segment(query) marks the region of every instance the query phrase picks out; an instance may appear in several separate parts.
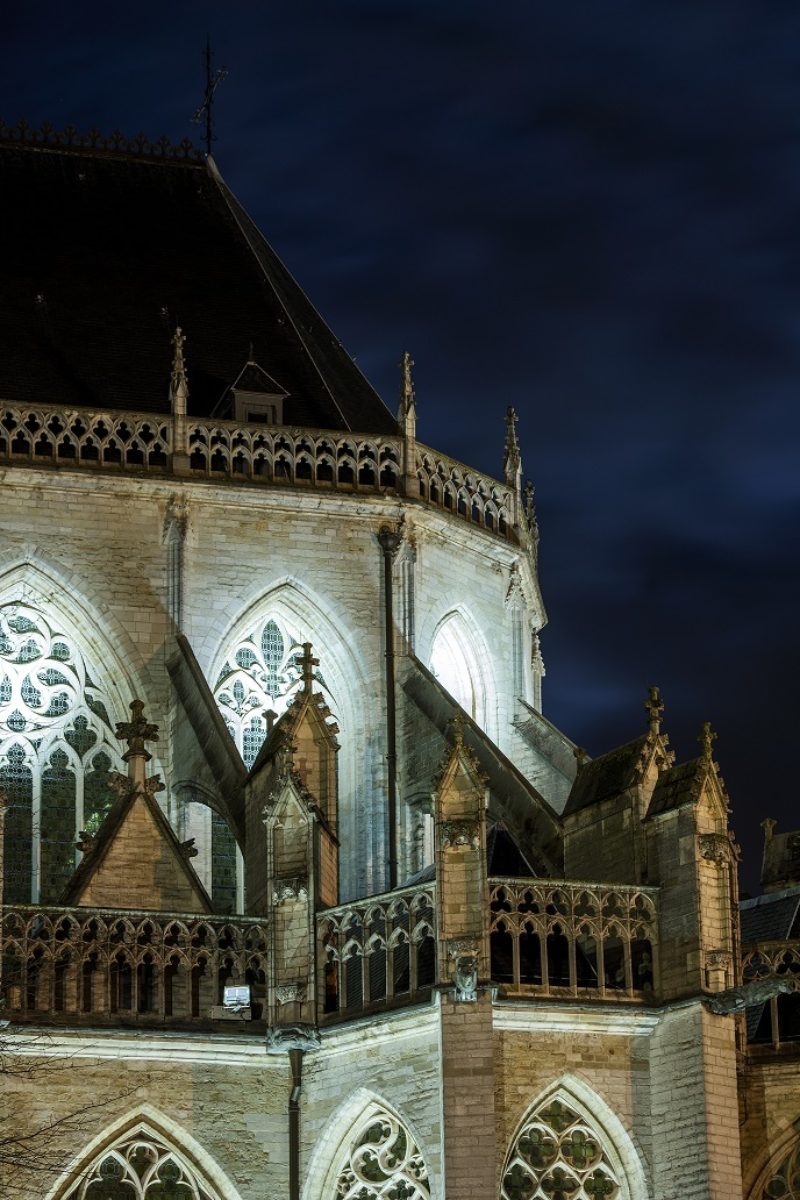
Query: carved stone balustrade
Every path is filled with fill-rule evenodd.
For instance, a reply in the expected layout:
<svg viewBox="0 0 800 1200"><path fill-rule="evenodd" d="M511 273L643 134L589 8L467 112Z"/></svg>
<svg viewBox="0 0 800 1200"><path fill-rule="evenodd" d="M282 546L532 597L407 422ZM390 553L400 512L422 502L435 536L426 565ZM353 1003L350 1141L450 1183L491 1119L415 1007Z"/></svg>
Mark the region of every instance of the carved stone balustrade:
<svg viewBox="0 0 800 1200"><path fill-rule="evenodd" d="M491 979L502 987L503 994L538 995L569 999L648 1002L654 1000L658 990L657 929L657 889L536 879L493 878L489 880L491 913Z"/></svg>
<svg viewBox="0 0 800 1200"><path fill-rule="evenodd" d="M354 1015L391 1006L418 1002L427 996L436 980L435 905L435 886L405 888L321 912L317 919L318 971L322 993L319 1006L322 1020Z"/></svg>
<svg viewBox="0 0 800 1200"><path fill-rule="evenodd" d="M748 1041L753 1045L770 1046L777 1050L794 1042L794 1052L800 1051L800 939L786 939L759 943L745 944L742 949L742 978L745 984L761 981L779 981L786 990L779 994L774 994L764 1001L747 1009L747 1027Z"/></svg>
<svg viewBox="0 0 800 1200"><path fill-rule="evenodd" d="M0 462L10 465L132 471L264 485L321 489L353 493L404 494L408 485L403 474L404 438L279 425L249 424L128 411L36 405L18 405L0 402ZM536 545L531 520L521 509L521 499L505 484L417 442L409 497L517 543Z"/></svg>
<svg viewBox="0 0 800 1200"><path fill-rule="evenodd" d="M129 412L63 408L51 406L15 406L0 404L0 462L30 465L99 468L133 468L162 472L168 469L172 444L172 420L169 416Z"/></svg>
<svg viewBox="0 0 800 1200"><path fill-rule="evenodd" d="M49 908L31 905L6 908L2 919L2 974L0 986L6 1016L15 1021L59 1024L204 1026L212 1020L212 1008L221 1004L225 985L250 984L253 1001L249 1028L262 1019L267 967L267 930L263 922L253 919L80 908Z"/></svg>

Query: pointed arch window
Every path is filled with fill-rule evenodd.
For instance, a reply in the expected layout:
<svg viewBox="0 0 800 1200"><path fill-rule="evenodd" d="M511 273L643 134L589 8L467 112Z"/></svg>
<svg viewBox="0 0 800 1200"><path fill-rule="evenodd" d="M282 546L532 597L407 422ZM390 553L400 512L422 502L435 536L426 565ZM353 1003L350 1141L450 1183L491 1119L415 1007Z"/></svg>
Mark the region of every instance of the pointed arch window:
<svg viewBox="0 0 800 1200"><path fill-rule="evenodd" d="M501 1200L617 1200L622 1194L620 1178L612 1164L602 1139L566 1100L549 1098L537 1107L519 1132L506 1162L501 1188Z"/></svg>
<svg viewBox="0 0 800 1200"><path fill-rule="evenodd" d="M0 605L0 789L6 793L8 807L5 826L5 902L57 901L77 861L76 836L83 829L94 832L110 803L109 772L122 766L112 726L108 701L74 639L57 620L32 605L18 602Z"/></svg>
<svg viewBox="0 0 800 1200"><path fill-rule="evenodd" d="M434 637L429 660L430 670L443 686L473 720L485 728L487 702L484 670L481 665L465 622L458 613L451 613L439 626Z"/></svg>
<svg viewBox="0 0 800 1200"><path fill-rule="evenodd" d="M770 1172L767 1177L752 1194L752 1200L800 1200L800 1141L795 1141L787 1153Z"/></svg>
<svg viewBox="0 0 800 1200"><path fill-rule="evenodd" d="M252 766L268 733L266 712L270 710L280 717L301 685L300 657L302 653L302 640L299 633L274 617L261 620L228 650L214 687L214 696L227 726L247 767ZM323 674L317 668L315 678L330 707L336 709Z"/></svg>
<svg viewBox="0 0 800 1200"><path fill-rule="evenodd" d="M427 1169L420 1151L406 1127L394 1116L383 1110L371 1114L361 1125L356 1136L351 1139L347 1159L336 1178L336 1188L330 1200L383 1200L390 1197L405 1200L430 1200L431 1193Z"/></svg>
<svg viewBox="0 0 800 1200"><path fill-rule="evenodd" d="M89 1167L81 1171L77 1181L64 1193L63 1200L218 1200L217 1192L212 1192L185 1157L148 1129L140 1127L133 1132L129 1131L101 1153Z"/></svg>

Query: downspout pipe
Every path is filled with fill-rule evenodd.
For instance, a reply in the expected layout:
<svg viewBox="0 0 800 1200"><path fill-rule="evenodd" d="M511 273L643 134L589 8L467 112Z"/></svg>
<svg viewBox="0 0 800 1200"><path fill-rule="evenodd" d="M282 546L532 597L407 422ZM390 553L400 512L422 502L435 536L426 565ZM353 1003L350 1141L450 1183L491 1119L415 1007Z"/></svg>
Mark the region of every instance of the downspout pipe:
<svg viewBox="0 0 800 1200"><path fill-rule="evenodd" d="M300 1172L299 1168L300 1146L300 1099L302 1088L302 1075L303 1049L293 1048L288 1051L291 1074L291 1088L288 1105L289 1141L289 1200L300 1200Z"/></svg>
<svg viewBox="0 0 800 1200"><path fill-rule="evenodd" d="M396 729L395 666L393 599L393 558L402 541L402 535L385 525L377 534L383 553L384 583L385 671L387 761L387 836L388 858L388 890L397 888L398 876L397 843L397 774Z"/></svg>

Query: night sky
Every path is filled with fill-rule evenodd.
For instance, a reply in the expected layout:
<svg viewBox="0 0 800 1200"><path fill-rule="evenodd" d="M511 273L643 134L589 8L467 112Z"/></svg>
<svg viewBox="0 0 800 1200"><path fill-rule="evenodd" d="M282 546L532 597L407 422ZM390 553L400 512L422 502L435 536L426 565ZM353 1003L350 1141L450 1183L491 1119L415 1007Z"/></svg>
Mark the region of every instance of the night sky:
<svg viewBox="0 0 800 1200"><path fill-rule="evenodd" d="M0 116L182 139L200 133L189 121L202 95L202 49L209 30L219 64L231 72L218 92L216 159L227 181L389 405L396 408L399 357L406 347L415 355L419 438L496 476L501 470L505 409L517 407L524 469L536 484L541 536L541 579L550 620L543 637L546 715L594 755L644 732L646 686L661 685L672 745L680 758L694 757L700 723L710 718L744 856L743 884L757 887L762 816L776 816L781 829L799 826L792 759L798 710L798 394L800 390L800 8L772 1L482 4L385 0L274 4L228 3L46 4L7 6L0 46Z"/></svg>

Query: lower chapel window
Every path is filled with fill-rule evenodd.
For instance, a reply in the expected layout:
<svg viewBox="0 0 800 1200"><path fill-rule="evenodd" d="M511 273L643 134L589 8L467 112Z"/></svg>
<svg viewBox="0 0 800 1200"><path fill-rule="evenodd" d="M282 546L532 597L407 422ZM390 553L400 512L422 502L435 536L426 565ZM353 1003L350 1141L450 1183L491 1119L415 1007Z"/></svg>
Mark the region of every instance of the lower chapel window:
<svg viewBox="0 0 800 1200"><path fill-rule="evenodd" d="M762 1187L754 1193L754 1200L800 1200L800 1142L796 1142Z"/></svg>
<svg viewBox="0 0 800 1200"><path fill-rule="evenodd" d="M62 631L58 623L29 604L17 603L0 605L0 791L5 793L8 808L5 823L5 902L53 902L58 900L77 862L75 842L79 829L95 832L112 799L108 773L122 767L105 698L74 640Z"/></svg>
<svg viewBox="0 0 800 1200"><path fill-rule="evenodd" d="M430 1200L430 1190L427 1171L422 1155L404 1126L390 1114L382 1112L371 1117L352 1141L347 1160L337 1176L335 1198L339 1200Z"/></svg>
<svg viewBox="0 0 800 1200"><path fill-rule="evenodd" d="M247 767L251 768L268 733L266 712L271 711L278 717L285 711L301 684L300 657L303 651L300 639L274 619L258 622L229 652L216 681L214 695L228 729ZM327 702L333 706L324 678L317 668L315 678Z"/></svg>
<svg viewBox="0 0 800 1200"><path fill-rule="evenodd" d="M129 1134L110 1148L87 1169L81 1172L79 1180L67 1192L64 1200L217 1200L199 1181L191 1168L182 1158L152 1134L141 1131L133 1135Z"/></svg>
<svg viewBox="0 0 800 1200"><path fill-rule="evenodd" d="M620 1195L620 1181L610 1163L600 1138L568 1104L558 1099L542 1103L527 1121L517 1138L507 1161L502 1181L501 1200L616 1200Z"/></svg>

